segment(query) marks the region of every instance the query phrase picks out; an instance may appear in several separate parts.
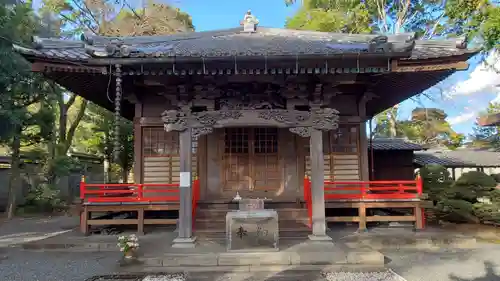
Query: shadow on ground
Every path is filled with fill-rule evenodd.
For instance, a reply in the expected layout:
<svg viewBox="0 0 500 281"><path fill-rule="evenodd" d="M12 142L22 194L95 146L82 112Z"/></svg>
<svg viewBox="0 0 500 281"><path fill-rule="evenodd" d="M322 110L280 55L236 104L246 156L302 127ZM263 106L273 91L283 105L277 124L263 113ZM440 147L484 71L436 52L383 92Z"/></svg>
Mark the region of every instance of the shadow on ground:
<svg viewBox="0 0 500 281"><path fill-rule="evenodd" d="M484 262L484 267L486 272L483 276L471 279L459 277L453 274L449 274L449 279L452 281L485 281L500 280L500 275L496 274L494 268L495 267L493 263L489 262Z"/></svg>

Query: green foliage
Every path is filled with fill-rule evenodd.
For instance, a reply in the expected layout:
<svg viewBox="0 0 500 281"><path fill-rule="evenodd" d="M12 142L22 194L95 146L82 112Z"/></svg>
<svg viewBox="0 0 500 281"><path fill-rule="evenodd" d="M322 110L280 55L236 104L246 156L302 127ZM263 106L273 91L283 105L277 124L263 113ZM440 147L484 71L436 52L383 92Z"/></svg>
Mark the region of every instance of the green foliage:
<svg viewBox="0 0 500 281"><path fill-rule="evenodd" d="M386 34L408 32L415 32L419 38L436 38L465 36L471 41L479 41L484 50L500 49L500 8L497 1L479 0L450 0L446 1L436 0L421 0L403 1L381 0L303 0L301 8L294 17L287 20L286 26L290 28L323 31L354 33L362 33L373 32ZM286 5L294 4L296 0L285 0Z"/></svg>
<svg viewBox="0 0 500 281"><path fill-rule="evenodd" d="M30 191L26 198L25 209L35 212L45 212L49 213L62 211L67 209L67 205L61 198L59 195L60 191L55 185L47 184L41 184Z"/></svg>
<svg viewBox="0 0 500 281"><path fill-rule="evenodd" d="M474 129L472 136L473 142L473 146L483 148L493 149L500 152L500 126L481 126L476 123ZM485 115L491 114L500 113L500 103L489 103L488 107L485 111L480 114Z"/></svg>
<svg viewBox="0 0 500 281"><path fill-rule="evenodd" d="M500 183L500 174L492 174L491 177L498 183Z"/></svg>
<svg viewBox="0 0 500 281"><path fill-rule="evenodd" d="M95 104L90 103L83 119L84 131L88 134L80 137L79 141L86 150L82 152L93 153L102 156L110 163L118 165L121 169L121 173L111 167L110 172L110 180L114 181L120 177L115 174L125 177L131 169L133 165L133 149L134 145L133 136L133 125L130 121L123 118L119 119L119 128L120 136L118 137L120 153L118 159L114 159L113 154L114 143L115 139L114 135L115 121L113 113Z"/></svg>
<svg viewBox="0 0 500 281"><path fill-rule="evenodd" d="M70 36L79 35L85 32L90 32L94 34L114 36L127 36L169 34L179 32L194 31L191 16L170 5L158 2L148 1L145 6L138 9L133 9L126 1L104 0L91 1L77 0L44 0L41 12L47 16L53 24L66 32L63 36Z"/></svg>
<svg viewBox="0 0 500 281"><path fill-rule="evenodd" d="M432 164L423 167L419 169L419 174L422 179L423 183L423 192L428 194L430 201L436 202L442 199L444 192L448 190L452 186L453 182L449 172L446 167L440 165Z"/></svg>
<svg viewBox="0 0 500 281"><path fill-rule="evenodd" d="M448 139L445 140L444 143L448 149L453 150L454 150L460 147L465 143L465 138L466 140L465 135L453 132L449 134Z"/></svg>
<svg viewBox="0 0 500 281"><path fill-rule="evenodd" d="M306 1L302 8L297 13L294 17L287 19L286 26L288 28L303 30L310 30L328 32L368 33L371 33L370 20L370 16L364 4L356 1L334 1L317 0L313 1Z"/></svg>
<svg viewBox="0 0 500 281"><path fill-rule="evenodd" d="M412 112L411 120L402 120L398 119L398 107L395 106L388 109L374 117L376 123L374 131L374 136L379 137L391 137L404 138L423 145L430 146L434 146L445 145L451 149L455 149L463 145L465 138L464 134L459 134L454 131L446 120L447 115L443 110L435 108L415 108Z"/></svg>
<svg viewBox="0 0 500 281"><path fill-rule="evenodd" d="M454 222L478 222L487 218L491 218L499 214L493 214L489 211L492 199L497 200L500 196L495 188L497 184L493 178L481 172L476 171L472 171L463 174L452 186L450 189L445 191L442 198L437 204L437 208L442 218ZM488 202L481 202L485 197ZM500 212L498 208L496 212Z"/></svg>

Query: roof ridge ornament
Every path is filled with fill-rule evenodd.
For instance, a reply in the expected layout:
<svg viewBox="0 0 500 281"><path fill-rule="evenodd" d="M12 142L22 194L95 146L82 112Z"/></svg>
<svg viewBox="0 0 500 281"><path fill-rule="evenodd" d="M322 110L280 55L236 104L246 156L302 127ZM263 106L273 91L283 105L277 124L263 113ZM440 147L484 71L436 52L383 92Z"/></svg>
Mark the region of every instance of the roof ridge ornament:
<svg viewBox="0 0 500 281"><path fill-rule="evenodd" d="M251 10L248 10L243 19L240 23L240 25L242 25L244 30L242 31L252 33L256 32L257 25L259 24L259 20L253 15L252 16Z"/></svg>

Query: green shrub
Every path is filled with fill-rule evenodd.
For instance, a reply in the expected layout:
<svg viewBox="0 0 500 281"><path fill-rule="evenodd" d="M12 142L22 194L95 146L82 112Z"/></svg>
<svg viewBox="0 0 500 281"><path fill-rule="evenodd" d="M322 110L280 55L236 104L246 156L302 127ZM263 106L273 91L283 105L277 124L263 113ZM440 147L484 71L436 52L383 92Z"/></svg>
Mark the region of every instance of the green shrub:
<svg viewBox="0 0 500 281"><path fill-rule="evenodd" d="M477 222L487 220L494 218L498 215L491 212L495 210L491 202L500 198L500 195L496 189L496 183L494 179L482 172L476 171L472 171L463 174L451 187L442 194L442 198L438 203L436 207L439 213L439 216L446 220L454 222ZM486 197L486 202L479 202Z"/></svg>
<svg viewBox="0 0 500 281"><path fill-rule="evenodd" d="M492 174L489 176L493 177L494 180L498 183L500 183L500 174Z"/></svg>
<svg viewBox="0 0 500 281"><path fill-rule="evenodd" d="M66 210L67 206L65 202L60 198L58 189L52 185L46 184L39 184L35 189L30 190L26 198L26 202L24 206L25 209L35 212L56 212Z"/></svg>
<svg viewBox="0 0 500 281"><path fill-rule="evenodd" d="M441 199L444 192L450 188L453 183L453 181L448 170L444 166L432 164L420 168L419 174L422 179L423 183L423 192L427 194L429 199L435 203Z"/></svg>

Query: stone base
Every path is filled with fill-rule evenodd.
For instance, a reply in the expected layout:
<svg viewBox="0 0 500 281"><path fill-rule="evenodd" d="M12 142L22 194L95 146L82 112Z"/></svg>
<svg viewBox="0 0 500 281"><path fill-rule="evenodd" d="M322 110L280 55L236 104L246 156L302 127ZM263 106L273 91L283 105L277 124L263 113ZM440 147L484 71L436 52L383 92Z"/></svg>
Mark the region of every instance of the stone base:
<svg viewBox="0 0 500 281"><path fill-rule="evenodd" d="M196 244L196 237L186 238L180 238L178 237L173 240L172 248L195 248Z"/></svg>
<svg viewBox="0 0 500 281"><path fill-rule="evenodd" d="M231 271L232 267L246 267L245 271L263 270L263 267L278 266L285 270L302 266L317 265L323 268L332 265L347 267L354 266L384 267L384 255L379 252L368 249L362 250L346 251L335 246L323 247L326 251L316 245L309 247L303 247L297 251L287 251L260 253L196 253L187 253L183 254L175 253L164 253L155 257L143 257L139 258L143 263L143 267L153 271L160 272L165 271L170 268L186 267L190 270L213 271L223 270L227 271Z"/></svg>
<svg viewBox="0 0 500 281"><path fill-rule="evenodd" d="M332 242L332 238L330 236L326 235L320 235L322 236L312 234L310 235L308 235L308 237L310 241L319 242Z"/></svg>

